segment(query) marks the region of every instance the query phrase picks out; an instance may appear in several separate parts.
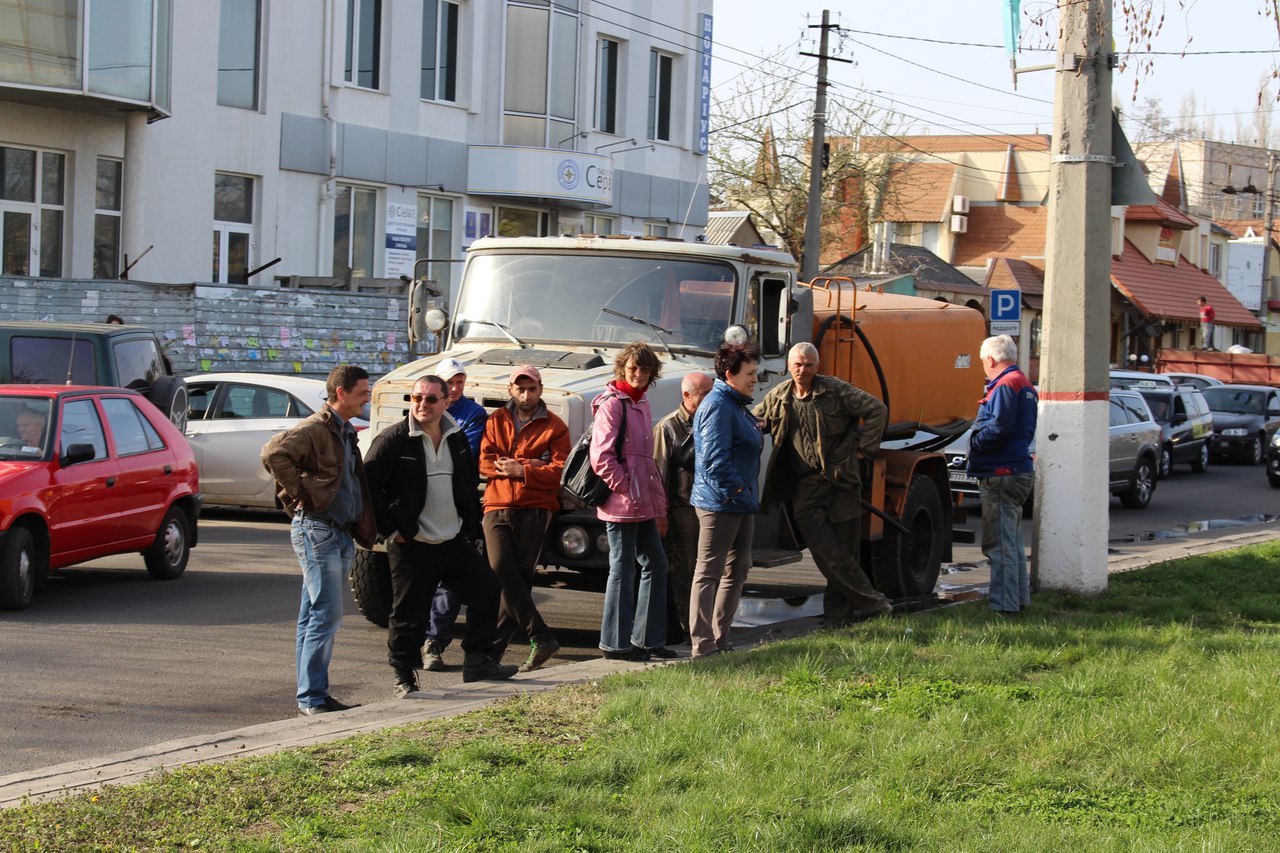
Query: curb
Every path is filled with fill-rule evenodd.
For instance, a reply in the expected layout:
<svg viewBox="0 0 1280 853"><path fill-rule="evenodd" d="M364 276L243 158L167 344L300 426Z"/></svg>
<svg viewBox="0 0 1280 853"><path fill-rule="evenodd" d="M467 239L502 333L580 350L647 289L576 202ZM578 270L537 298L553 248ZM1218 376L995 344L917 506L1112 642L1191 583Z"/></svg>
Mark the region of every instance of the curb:
<svg viewBox="0 0 1280 853"><path fill-rule="evenodd" d="M617 673L689 662L687 645L676 660L657 663L633 663L598 658L545 668L536 674L496 683L491 682L424 691L414 698L389 700L320 716L291 718L220 733L175 740L125 752L0 776L0 809L52 800L106 786L132 784L180 767L216 763L333 741L363 733L433 719L446 719L481 708L494 701L518 695L545 692L570 684L586 682ZM1180 558L1210 554L1280 540L1280 523L1271 523L1262 527L1210 540L1183 539L1136 554L1114 553L1108 559L1108 573L1121 573ZM807 617L746 630L736 637L743 648L811 633L821 624L817 617Z"/></svg>

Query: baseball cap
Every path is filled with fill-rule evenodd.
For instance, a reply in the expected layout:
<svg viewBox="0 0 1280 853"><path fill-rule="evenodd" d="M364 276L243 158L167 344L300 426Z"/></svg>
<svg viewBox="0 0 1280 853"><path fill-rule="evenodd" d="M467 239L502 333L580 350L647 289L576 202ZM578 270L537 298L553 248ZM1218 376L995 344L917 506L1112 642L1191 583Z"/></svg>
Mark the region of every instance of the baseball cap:
<svg viewBox="0 0 1280 853"><path fill-rule="evenodd" d="M515 367L510 375L509 383L513 384L521 377L527 377L535 381L540 384L542 383L540 373L534 366L526 364Z"/></svg>
<svg viewBox="0 0 1280 853"><path fill-rule="evenodd" d="M439 363L435 372L438 376L446 381L460 374L466 375L466 369L456 358L448 358Z"/></svg>

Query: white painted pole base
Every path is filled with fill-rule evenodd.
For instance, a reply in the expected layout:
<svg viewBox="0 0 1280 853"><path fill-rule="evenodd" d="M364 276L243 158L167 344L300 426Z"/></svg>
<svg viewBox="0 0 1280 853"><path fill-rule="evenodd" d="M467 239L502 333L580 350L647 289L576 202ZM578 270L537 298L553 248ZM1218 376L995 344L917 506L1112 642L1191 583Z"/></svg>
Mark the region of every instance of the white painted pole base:
<svg viewBox="0 0 1280 853"><path fill-rule="evenodd" d="M1109 530L1109 490L1108 453L1109 401L1105 400L1040 401L1036 434L1036 473L1034 529L1032 555L1032 576L1041 590L1054 590L1089 595L1099 595L1107 589L1107 541Z"/></svg>

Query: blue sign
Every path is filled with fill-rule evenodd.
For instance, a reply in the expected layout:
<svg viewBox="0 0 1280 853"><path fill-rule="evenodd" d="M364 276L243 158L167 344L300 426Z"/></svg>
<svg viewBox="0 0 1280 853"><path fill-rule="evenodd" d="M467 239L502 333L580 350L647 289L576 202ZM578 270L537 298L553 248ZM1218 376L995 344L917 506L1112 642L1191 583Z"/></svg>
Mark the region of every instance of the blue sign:
<svg viewBox="0 0 1280 853"><path fill-rule="evenodd" d="M990 320L994 322L1008 322L1021 321L1021 291L1016 289L992 290L990 298Z"/></svg>
<svg viewBox="0 0 1280 853"><path fill-rule="evenodd" d="M709 149L709 122L711 99L711 75L713 16L708 14L699 14L699 20L701 39L701 62L698 95L699 104L698 125L695 142L695 153L706 154Z"/></svg>

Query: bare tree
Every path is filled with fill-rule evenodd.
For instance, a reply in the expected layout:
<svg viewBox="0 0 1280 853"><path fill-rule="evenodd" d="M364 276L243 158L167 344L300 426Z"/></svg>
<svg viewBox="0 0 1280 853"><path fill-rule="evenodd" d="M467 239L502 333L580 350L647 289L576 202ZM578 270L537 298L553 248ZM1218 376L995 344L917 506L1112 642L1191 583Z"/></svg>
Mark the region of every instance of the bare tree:
<svg viewBox="0 0 1280 853"><path fill-rule="evenodd" d="M735 78L730 92L717 95L712 105L711 144L708 159L708 182L713 194L729 206L751 212L765 231L771 231L790 254L803 262L812 132L813 73L787 65L782 54L762 60L753 70ZM823 175L821 252L844 241L848 231L869 230L871 200L888 175L890 158L887 154L863 152L857 142L862 136L891 134L896 121L893 114L878 107L856 90L833 85L828 95L826 123L827 150Z"/></svg>

